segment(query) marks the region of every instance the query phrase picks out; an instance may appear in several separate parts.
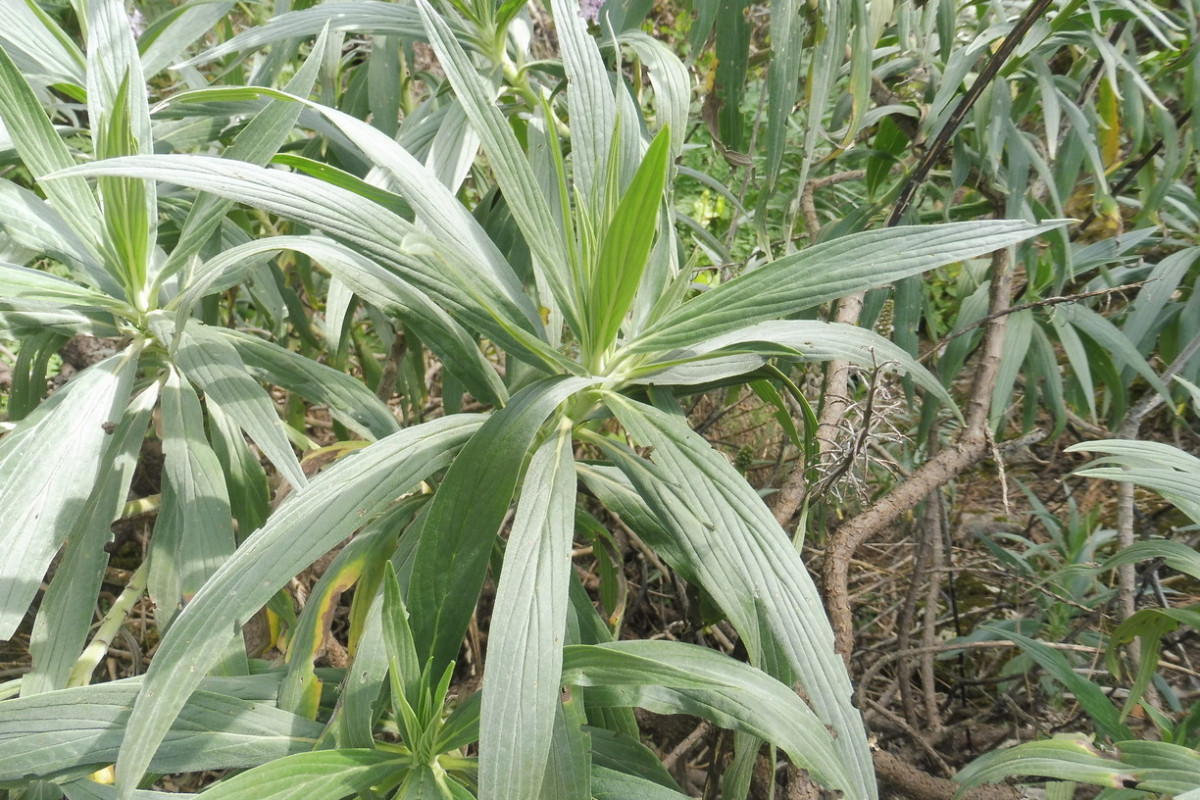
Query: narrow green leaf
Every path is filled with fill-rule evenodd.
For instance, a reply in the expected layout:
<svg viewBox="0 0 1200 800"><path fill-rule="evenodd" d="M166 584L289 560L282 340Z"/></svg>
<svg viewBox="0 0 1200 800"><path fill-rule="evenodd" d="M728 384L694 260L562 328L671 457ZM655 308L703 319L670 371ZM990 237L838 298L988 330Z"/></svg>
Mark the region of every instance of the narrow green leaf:
<svg viewBox="0 0 1200 800"><path fill-rule="evenodd" d="M418 763L405 777L400 789L394 796L399 800L471 800L472 794L446 774L441 768Z"/></svg>
<svg viewBox="0 0 1200 800"><path fill-rule="evenodd" d="M432 658L436 670L455 659L484 579L496 535L507 512L525 460L543 423L560 403L590 384L589 378L550 378L535 383L513 397L508 405L493 414L468 443L443 480L424 520L407 598L415 640L422 663Z"/></svg>
<svg viewBox="0 0 1200 800"><path fill-rule="evenodd" d="M277 152L296 123L303 108L300 104L274 98L268 106L253 117L223 154L224 158L248 162L262 166ZM156 276L160 281L179 271L200 249L216 230L232 206L232 201L205 194L197 198L190 208L178 241ZM294 95L307 96L312 90L321 60L318 54L323 53L324 33L314 44L313 52L287 84L286 91ZM192 15L195 10L194 6L181 11L180 20ZM220 8L226 4L201 4L200 9ZM156 38L151 50L159 43Z"/></svg>
<svg viewBox="0 0 1200 800"><path fill-rule="evenodd" d="M678 642L632 640L591 646L581 645L568 646L564 657L562 682L586 686L589 705L637 705L658 713L682 713L700 716L727 728L744 731L785 748L797 765L809 770L812 776L830 789L852 790L852 781L828 729L791 688L757 669L711 650Z"/></svg>
<svg viewBox="0 0 1200 800"><path fill-rule="evenodd" d="M730 150L739 151L743 150L744 125L741 105L745 94L745 86L749 63L749 49L751 37L750 23L746 13L750 4L747 0L720 0L715 36L714 48L717 61L713 91L716 95L716 102L706 99L714 107L718 134L721 144Z"/></svg>
<svg viewBox="0 0 1200 800"><path fill-rule="evenodd" d="M122 288L105 270L102 260L95 248L82 240L55 208L33 192L9 181L1 181L0 186L0 200L6 212L0 223L3 229L16 243L37 253L48 255L71 269L75 278L86 281L110 297L109 302L116 302L122 294Z"/></svg>
<svg viewBox="0 0 1200 800"><path fill-rule="evenodd" d="M1122 332L1143 354L1148 353L1153 342L1150 336L1161 321L1161 316L1193 264L1200 256L1200 247L1192 247L1174 253L1164 258L1155 266L1147 280L1128 309L1128 315L1122 327Z"/></svg>
<svg viewBox="0 0 1200 800"><path fill-rule="evenodd" d="M824 139L824 120L845 59L846 46L850 39L851 4L840 0L820 0L816 5L813 38L815 46L811 48L807 63L807 73L805 81L803 128L804 134L802 149L803 156L797 179L797 193L801 192L807 181L810 168Z"/></svg>
<svg viewBox="0 0 1200 800"><path fill-rule="evenodd" d="M514 318L505 323L537 332L541 322L511 268L469 212L433 174L410 153L376 128L338 110L293 97L288 99L300 102L324 116L394 182L417 216L417 221L430 232L444 254L447 265L456 270L456 275L469 292L476 292L475 286L486 282L488 291L478 293L476 299L482 306L494 305ZM221 90L209 90L192 96L220 96ZM285 94L272 92L268 95L283 99Z"/></svg>
<svg viewBox="0 0 1200 800"><path fill-rule="evenodd" d="M1114 741L1123 741L1131 738L1130 731L1121 720L1119 712L1104 691L1102 687L1075 672L1063 654L1041 642L996 625L986 624L981 627L1001 638L1011 640L1032 658L1052 677L1074 693L1080 704L1095 721L1100 732ZM1066 777L1047 773L1057 777Z"/></svg>
<svg viewBox="0 0 1200 800"><path fill-rule="evenodd" d="M1200 459L1178 448L1158 442L1123 440L1103 440L1077 444L1067 448L1068 452L1096 452L1108 455L1076 472L1081 476L1138 484L1158 492L1171 501L1196 522L1200 524Z"/></svg>
<svg viewBox="0 0 1200 800"><path fill-rule="evenodd" d="M689 796L650 780L612 768L593 764L592 771L592 791L596 800L624 800L635 797L641 800L688 800Z"/></svg>
<svg viewBox="0 0 1200 800"><path fill-rule="evenodd" d="M393 566L390 561L385 568L383 602L383 632L393 690L394 708L399 708L402 699L412 705L418 702L417 693L421 668L409 621L409 615L403 599ZM403 731L405 741L411 741L416 731Z"/></svg>
<svg viewBox="0 0 1200 800"><path fill-rule="evenodd" d="M635 778L678 793L680 788L653 750L636 738L604 728L588 727L588 732L592 741L593 791L601 783L598 769L604 769L620 773L630 778Z"/></svg>
<svg viewBox="0 0 1200 800"><path fill-rule="evenodd" d="M176 325L181 324L181 319L200 298L225 286L239 282L244 271L252 267L254 256L290 249L308 255L362 298L408 324L454 374L460 378L477 399L499 405L507 399L507 389L472 337L444 311L423 294L394 273L334 241L314 236L278 236L246 243L227 250L208 261L191 286L179 297Z"/></svg>
<svg viewBox="0 0 1200 800"><path fill-rule="evenodd" d="M47 117L33 91L6 51L0 47L0 116L17 152L35 178L73 166L74 159ZM54 184L46 183L43 188L54 207L75 230L83 241L98 254L103 240L103 215L90 187L82 177L71 177Z"/></svg>
<svg viewBox="0 0 1200 800"><path fill-rule="evenodd" d="M235 550L236 544L232 526L232 516L220 466L206 438L203 414L198 397L189 383L176 369L170 369L162 390L163 468L162 506L156 521L148 555L150 565L148 589L157 606L158 624L165 627L176 613Z"/></svg>
<svg viewBox="0 0 1200 800"><path fill-rule="evenodd" d="M575 287L569 273L567 253L545 198L538 186L537 180L507 120L495 103L495 92L484 83L443 17L435 12L425 0L418 0L416 5L435 53L480 139L485 153L512 212L571 329L578 335L582 331Z"/></svg>
<svg viewBox="0 0 1200 800"><path fill-rule="evenodd" d="M177 66L182 67L204 64L234 54L245 54L273 43L317 35L328 26L332 32L359 32L380 35L398 35L407 40L423 40L424 32L419 15L414 7L370 0L361 0L357 2L329 2L305 9L281 14L262 24L254 26L230 38Z"/></svg>
<svg viewBox="0 0 1200 800"><path fill-rule="evenodd" d="M801 58L804 51L804 37L806 30L801 14L801 3L797 0L779 0L771 5L770 32L772 57L767 71L766 150L764 201L773 193L779 177L800 81Z"/></svg>
<svg viewBox="0 0 1200 800"><path fill-rule="evenodd" d="M205 790L203 796L212 800L338 800L346 796L394 785L397 775L412 765L410 758L393 752L371 749L339 749L295 754L275 760L227 779Z"/></svg>
<svg viewBox="0 0 1200 800"><path fill-rule="evenodd" d="M1140 789L1175 795L1181 797L1186 793L1196 794L1200 786L1200 755L1194 749L1168 742L1132 740L1119 743L1117 747L1123 762L1135 767Z"/></svg>
<svg viewBox="0 0 1200 800"><path fill-rule="evenodd" d="M154 153L154 144L150 121L146 80L123 0L92 0L88 5L88 44L87 97L94 151L98 158ZM158 208L155 184L150 181L117 177L99 181L109 252L115 262L111 266L114 272L122 277L132 302L142 310L149 305L149 260L154 243Z"/></svg>
<svg viewBox="0 0 1200 800"><path fill-rule="evenodd" d="M641 282L653 241L667 175L670 142L669 128L663 127L655 138L624 195L608 228L604 233L586 311L588 324L594 332L594 346L597 353L604 351L616 338Z"/></svg>
<svg viewBox="0 0 1200 800"><path fill-rule="evenodd" d="M296 393L315 403L328 405L335 419L368 439L381 438L397 431L400 427L393 413L360 381L305 356L251 335L222 328L210 330L213 334L229 340L237 350L247 368L259 378Z"/></svg>
<svg viewBox="0 0 1200 800"><path fill-rule="evenodd" d="M605 394L605 402L636 442L653 447L653 463L634 458L609 444L606 449L660 519L675 544L675 554L682 557L684 573L696 575L747 641L752 660L783 681L798 675L818 715L837 732L836 745L851 782L845 789L855 798L875 797L873 770L860 715L851 703L851 687L843 662L833 649L832 634L818 594L793 544L755 492L724 458L680 418L614 394Z"/></svg>
<svg viewBox="0 0 1200 800"><path fill-rule="evenodd" d="M86 778L76 780L61 782L57 784L68 800L117 800L117 791L115 787L109 784L103 784ZM148 790L136 790L133 795L133 800L195 800L199 795L191 793L184 793L164 792Z"/></svg>
<svg viewBox="0 0 1200 800"><path fill-rule="evenodd" d="M543 781L559 697L558 687L567 610L575 500L575 477L570 425L563 425L537 449L527 471L505 553L505 564L497 590L484 682L479 754L480 799L528 800L536 795Z"/></svg>
<svg viewBox="0 0 1200 800"><path fill-rule="evenodd" d="M18 306L17 300L35 301L79 310L85 313L103 313L121 316L133 310L125 303L114 297L45 272L0 262L0 296L5 297L5 305Z"/></svg>
<svg viewBox="0 0 1200 800"><path fill-rule="evenodd" d="M842 360L867 369L893 370L909 376L949 408L957 410L953 400L940 381L904 350L870 330L856 326L812 320L797 320L760 323L700 342L692 346L666 354L660 362L666 369L657 369L654 363L639 368L635 382L663 385L689 382L694 378L710 381L756 369L773 357L806 362ZM724 353L756 356L749 360L734 359L715 361Z"/></svg>
<svg viewBox="0 0 1200 800"><path fill-rule="evenodd" d="M1001 358L992 394L989 417L989 422L994 432L1002 424L1014 395L1014 390L1017 376L1024 367L1030 344L1034 322L1031 310L1022 310L1009 315L1004 343L1004 352Z"/></svg>
<svg viewBox="0 0 1200 800"><path fill-rule="evenodd" d="M292 629L286 655L287 669L280 686L279 707L311 719L317 718L320 683L315 674L315 662L325 647L337 602L342 594L354 588L370 563L385 560L395 546L397 531L372 525L359 533L341 549L309 592L305 605Z"/></svg>
<svg viewBox="0 0 1200 800"><path fill-rule="evenodd" d="M400 431L340 461L315 477L306 488L290 494L263 527L249 538L196 595L174 622L155 655L129 723L129 732L117 764L118 785L124 797L136 787L176 715L207 671L220 659L222 649L246 621L290 579L383 509L393 499L448 463L456 450L479 426L479 419L464 413Z"/></svg>
<svg viewBox="0 0 1200 800"><path fill-rule="evenodd" d="M540 793L536 796L543 800L592 800L591 735L586 726L587 721L583 693L578 688L570 689L564 688L554 708L553 729L549 755Z"/></svg>
<svg viewBox="0 0 1200 800"><path fill-rule="evenodd" d="M80 373L0 440L0 518L6 521L0 529L0 639L10 639L33 600L52 558L73 526L96 483L103 454L108 447L109 426L119 423L129 397L140 347L135 345L124 352L109 357Z"/></svg>
<svg viewBox="0 0 1200 800"><path fill-rule="evenodd" d="M156 75L179 58L189 44L202 37L229 14L235 4L234 0L223 0L216 2L189 2L177 7L157 18L138 38L143 70L148 77Z"/></svg>
<svg viewBox="0 0 1200 800"><path fill-rule="evenodd" d="M210 395L206 402L206 408L210 441L223 470L232 513L237 523L237 537L240 542L265 522L270 510L271 491L266 472L259 460L258 454L252 451L241 428Z"/></svg>
<svg viewBox="0 0 1200 800"><path fill-rule="evenodd" d="M1056 222L1035 225L1020 221L1000 220L927 226L902 227L862 232L819 244L752 270L675 308L650 326L629 348L634 352L652 352L691 346L696 342L760 322L786 317L830 300L1008 246L1061 225Z"/></svg>
<svg viewBox="0 0 1200 800"><path fill-rule="evenodd" d="M1108 320L1096 312L1081 304L1072 303L1057 310L1070 324L1097 343L1105 352L1109 353L1119 367L1131 370L1141 376L1154 389L1163 395L1166 400L1170 403L1170 394L1169 390L1126 335Z"/></svg>
<svg viewBox="0 0 1200 800"><path fill-rule="evenodd" d="M22 678L21 695L27 696L66 687L71 670L83 649L93 620L95 602L101 588L109 556L105 549L112 535L111 524L119 516L127 498L152 412L158 398L159 385L155 382L133 400L107 446L96 488L79 514L68 536L62 559L39 606L30 637L29 648L33 669Z"/></svg>
<svg viewBox="0 0 1200 800"><path fill-rule="evenodd" d="M139 689L137 682L117 681L93 686L68 689L0 702L0 785L24 782L28 776L52 778L75 774L82 776L116 760L118 748L126 736L131 707ZM264 704L202 690L193 694L179 710L178 720L169 722L149 766L156 772L184 772L256 766L289 754L311 749L323 726Z"/></svg>
<svg viewBox="0 0 1200 800"><path fill-rule="evenodd" d="M392 270L433 299L453 315L532 363L545 363L560 371L578 370L578 366L551 349L523 324L524 315L511 309L511 302L489 282L472 281L461 275L461 268L443 258L441 242L387 209L346 189L307 177L211 157L174 155L110 159L77 167L62 175L121 175L160 180L190 187L270 211L320 231Z"/></svg>
<svg viewBox="0 0 1200 800"><path fill-rule="evenodd" d="M5 2L5 24L0 31L0 43L26 72L48 82L82 87L85 82L85 57L73 40L36 2Z"/></svg>
<svg viewBox="0 0 1200 800"><path fill-rule="evenodd" d="M669 45L634 27L618 33L618 41L620 45L629 47L646 68L648 78L655 94L654 107L656 121L660 129L669 126L671 142L669 161L671 165L682 152L686 136L692 97L691 78L687 68Z"/></svg>
<svg viewBox="0 0 1200 800"><path fill-rule="evenodd" d="M617 121L617 111L610 77L595 41L589 34L578 4L567 0L552 0L550 4L555 23L563 64L570 86L566 97L572 133L571 137L573 174L578 191L592 210L604 209L604 172L610 153L612 137Z"/></svg>
<svg viewBox="0 0 1200 800"><path fill-rule="evenodd" d="M1100 755L1089 742L1080 738L1063 737L1045 741L1024 743L1015 747L993 751L973 761L956 774L954 780L967 790L986 783L994 783L1012 776L1032 776L1085 782L1103 786L1120 787L1132 777L1126 765Z"/></svg>
<svg viewBox="0 0 1200 800"><path fill-rule="evenodd" d="M1101 564L1101 570L1108 570L1118 566L1161 558L1171 568L1189 575L1200 581L1200 554L1193 548L1184 543L1171 540L1150 540L1136 543L1124 548Z"/></svg>
<svg viewBox="0 0 1200 800"><path fill-rule="evenodd" d="M244 364L237 351L227 339L209 334L199 322L191 321L186 330L176 331L177 341L173 358L183 374L223 408L254 441L293 488L301 488L307 484L307 480L291 447L274 402L265 389L248 375ZM162 338L168 337L172 331L165 318L160 318L163 326L153 326Z"/></svg>

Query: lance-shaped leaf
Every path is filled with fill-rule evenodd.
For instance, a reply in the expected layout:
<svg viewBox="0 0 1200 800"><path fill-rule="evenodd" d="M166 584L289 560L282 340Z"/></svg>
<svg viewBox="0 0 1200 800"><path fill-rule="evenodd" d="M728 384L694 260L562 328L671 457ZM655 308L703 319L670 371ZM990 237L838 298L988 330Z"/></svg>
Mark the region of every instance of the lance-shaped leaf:
<svg viewBox="0 0 1200 800"><path fill-rule="evenodd" d="M1113 740L1126 740L1131 738L1131 732L1123 722L1119 712L1101 686L1076 673L1064 655L1059 651L1042 642L1005 629L999 625L988 623L980 627L1000 638L1010 640L1016 644L1053 678L1073 692L1081 705L1094 720L1099 731Z"/></svg>
<svg viewBox="0 0 1200 800"><path fill-rule="evenodd" d="M259 447L280 473L295 489L307 485L307 480L293 451L273 400L263 387L249 375L238 352L227 339L209 334L204 327L195 321L189 321L187 328L178 332L178 343L174 353L175 362L186 377L226 411ZM161 338L170 336L170 328L164 324L161 329L155 326Z"/></svg>
<svg viewBox="0 0 1200 800"><path fill-rule="evenodd" d="M1020 221L1000 220L925 226L900 227L856 233L805 249L743 274L675 308L646 329L629 347L633 352L653 352L691 346L699 341L760 322L786 317L837 298L1011 245L1061 225L1060 221L1036 225Z"/></svg>
<svg viewBox="0 0 1200 800"><path fill-rule="evenodd" d="M172 9L156 20L156 29L153 38L148 42L149 36L141 37L143 72L149 76L154 76L176 61L189 44L204 36L218 23L227 18L236 0L220 0L216 2L185 3ZM166 26L159 27L163 21Z"/></svg>
<svg viewBox="0 0 1200 800"><path fill-rule="evenodd" d="M223 154L224 158L262 165L266 164L284 142L298 119L303 105L276 99L251 119ZM233 205L231 200L201 194L191 206L178 241L159 271L158 281L175 273L195 255L216 230ZM286 89L294 95L306 96L311 92L325 47L323 32L314 44L312 53L288 83ZM194 14L198 10L194 7L182 9L181 18ZM199 8L221 8L216 3L208 7L206 3ZM163 37L159 36L151 46L152 51Z"/></svg>
<svg viewBox="0 0 1200 800"><path fill-rule="evenodd" d="M1108 354L1119 368L1131 370L1141 376L1154 389L1170 402L1170 392L1154 370L1124 333L1103 316L1081 304L1065 304L1055 315L1061 315L1063 319L1093 340Z"/></svg>
<svg viewBox="0 0 1200 800"><path fill-rule="evenodd" d="M223 781L205 790L203 795L210 800L334 800L395 784L398 775L411 766L411 758L394 752L371 749L340 749L295 754L267 763Z"/></svg>
<svg viewBox="0 0 1200 800"><path fill-rule="evenodd" d="M537 382L516 395L505 408L494 413L468 443L443 480L424 520L407 598L414 638L422 664L432 657L437 671L456 657L481 588L496 535L507 512L524 463L543 423L560 403L592 382L585 378L550 378Z"/></svg>
<svg viewBox="0 0 1200 800"><path fill-rule="evenodd" d="M164 181L190 187L278 214L320 231L395 271L405 280L426 293L449 312L532 363L547 363L562 371L574 365L548 347L531 330L522 308L490 281L482 282L463 272L462 265L446 260L436 239L393 212L363 196L321 180L229 160L202 156L173 155L118 158L82 165L57 175L54 180L80 175L119 175Z"/></svg>
<svg viewBox="0 0 1200 800"><path fill-rule="evenodd" d="M1117 744L1122 761L1135 768L1140 789L1175 795L1182 799L1186 793L1193 798L1200 794L1200 754L1194 749L1170 742L1131 740Z"/></svg>
<svg viewBox="0 0 1200 800"><path fill-rule="evenodd" d="M1200 552L1183 542L1168 540L1149 540L1138 542L1124 548L1103 563L1100 569L1107 570L1118 566L1156 559L1162 559L1165 564L1171 568L1189 575L1200 580Z"/></svg>
<svg viewBox="0 0 1200 800"><path fill-rule="evenodd" d="M117 789L110 784L100 783L88 778L83 778L75 780L61 782L57 784L68 800L117 800ZM195 800L199 795L191 793L181 793L146 790L136 790L133 795L133 800Z"/></svg>
<svg viewBox="0 0 1200 800"><path fill-rule="evenodd" d="M648 779L606 767L593 764L592 771L592 791L597 800L619 800L636 797L640 800L690 800L689 796Z"/></svg>
<svg viewBox="0 0 1200 800"><path fill-rule="evenodd" d="M291 631L286 656L288 667L280 688L279 703L281 708L312 718L317 715L321 684L315 673L315 661L325 647L338 600L343 593L355 587L370 561L386 560L390 550L395 548L396 532L371 525L343 547L309 593L305 606Z"/></svg>
<svg viewBox="0 0 1200 800"><path fill-rule="evenodd" d="M159 625L166 627L177 609L191 597L234 551L236 543L232 525L232 514L220 464L205 435L203 414L197 393L175 368L169 371L162 393L163 467L162 507L156 519L148 554L149 564L148 590L156 605Z"/></svg>
<svg viewBox="0 0 1200 800"><path fill-rule="evenodd" d="M328 405L335 419L368 439L381 438L398 430L399 425L391 411L360 381L323 364L255 336L223 328L212 328L207 332L227 339L234 345L248 369L260 378L304 397L316 403Z"/></svg>
<svg viewBox="0 0 1200 800"><path fill-rule="evenodd" d="M116 302L121 295L121 287L105 270L99 255L85 243L53 206L33 192L7 180L0 183L0 202L5 210L0 226L20 246L55 259L70 268L77 279L86 281L110 296L109 302Z"/></svg>
<svg viewBox="0 0 1200 800"><path fill-rule="evenodd" d="M311 8L279 15L261 25L256 25L181 63L180 67L200 65L236 53L244 54L273 43L316 35L328 26L333 32L359 32L380 35L398 35L407 40L423 40L424 30L417 12L413 7L369 0L362 0L357 2L338 2L324 3Z"/></svg>
<svg viewBox="0 0 1200 800"><path fill-rule="evenodd" d="M575 498L575 476L569 424L563 426L537 450L528 468L507 546L493 614L485 676L480 737L480 798L487 799L526 800L536 795L543 781L559 695L559 678L567 611Z"/></svg>
<svg viewBox="0 0 1200 800"><path fill-rule="evenodd" d="M117 764L117 781L124 797L136 787L176 715L206 672L219 661L224 647L246 621L290 579L377 514L396 497L448 463L459 446L478 428L479 418L469 415L457 415L400 431L340 461L318 475L304 489L291 493L263 527L250 537L196 595L172 625L146 675Z"/></svg>
<svg viewBox="0 0 1200 800"><path fill-rule="evenodd" d="M551 5L565 72L570 85L566 98L572 131L573 173L578 192L592 209L603 209L606 203L604 173L610 152L612 136L617 122L617 111L610 76L594 40L588 33L586 23L581 15L579 3L574 0L552 0Z"/></svg>
<svg viewBox="0 0 1200 800"><path fill-rule="evenodd" d="M507 389L470 335L444 311L423 294L394 273L337 242L317 236L280 236L246 243L229 249L209 260L186 291L180 296L176 325L183 324L185 315L201 297L239 283L247 270L253 268L255 256L282 250L293 250L310 256L340 281L365 300L403 320L479 400L500 405L508 398Z"/></svg>
<svg viewBox="0 0 1200 800"><path fill-rule="evenodd" d="M95 686L68 689L0 702L0 785L22 782L31 776L50 778L93 771L116 760L139 686L137 682L117 681ZM286 755L312 749L323 726L265 704L200 690L178 709L178 719L170 721L149 767L157 772L181 772L254 766Z"/></svg>
<svg viewBox="0 0 1200 800"><path fill-rule="evenodd" d="M75 523L95 485L107 446L110 427L118 423L129 398L139 347L133 347L85 369L17 425L0 443L0 517L5 523L0 528L0 639L10 639L37 591L52 558Z"/></svg>
<svg viewBox="0 0 1200 800"><path fill-rule="evenodd" d="M850 325L812 320L762 322L664 355L658 365L652 363L639 368L636 373L636 382L666 385L691 383L695 379L710 382L724 377L742 374L763 364L770 358L779 357L808 362L841 360L869 369L891 369L912 376L916 382L949 407L954 408L953 400L940 381L904 350L871 330ZM720 358L725 353L747 356L751 358Z"/></svg>
<svg viewBox="0 0 1200 800"><path fill-rule="evenodd" d="M55 574L39 605L29 642L32 670L22 678L21 691L23 696L64 688L72 669L85 645L94 614L94 608L109 559L105 548L112 535L111 525L119 516L127 498L151 416L159 395L159 383L154 383L132 400L108 444L103 460L106 467L98 476L96 487L74 523Z"/></svg>
<svg viewBox="0 0 1200 800"><path fill-rule="evenodd" d="M71 37L37 3L5 2L5 24L0 31L0 41L27 74L33 74L50 83L59 83L79 87L85 83L85 57Z"/></svg>
<svg viewBox="0 0 1200 800"><path fill-rule="evenodd" d="M32 89L5 50L0 47L0 118L19 155L35 178L72 166L75 162L68 149L46 115ZM56 209L72 226L89 248L98 253L103 237L103 217L98 203L86 181L77 177L42 187Z"/></svg>
<svg viewBox="0 0 1200 800"><path fill-rule="evenodd" d="M132 311L130 306L117 298L48 273L11 264L0 262L0 297L4 297L4 307L21 308L23 300L75 309L85 313L122 315Z"/></svg>
<svg viewBox="0 0 1200 800"><path fill-rule="evenodd" d="M988 753L972 762L958 772L954 779L965 790L987 783L997 782L1012 776L1032 776L1082 782L1118 788L1133 780L1132 769L1119 761L1103 756L1086 739L1064 736L1046 741L1032 742Z"/></svg>
<svg viewBox="0 0 1200 800"><path fill-rule="evenodd" d="M566 647L563 664L563 683L587 686L588 705L635 705L661 714L689 714L703 717L723 727L747 732L784 748L793 760L829 788L852 791L852 783L829 730L791 688L756 668L712 650L679 642L639 640Z"/></svg>
<svg viewBox="0 0 1200 800"><path fill-rule="evenodd" d="M1195 521L1200 524L1200 459L1178 448L1159 442L1124 440L1102 440L1077 444L1066 448L1066 452L1096 452L1106 456L1077 471L1078 475L1091 478L1133 483L1159 492Z"/></svg>
<svg viewBox="0 0 1200 800"><path fill-rule="evenodd" d="M153 153L154 144L150 121L146 81L123 0L97 0L88 4L88 42L87 101L94 150L98 158ZM129 299L142 309L147 307L149 262L154 243L158 208L155 183L134 178L117 177L102 179L99 184L107 238L105 243L113 259L111 267L123 280L132 295Z"/></svg>
<svg viewBox="0 0 1200 800"><path fill-rule="evenodd" d="M540 190L537 179L508 122L495 102L494 92L484 83L443 17L435 12L425 0L417 0L417 7L431 44L472 125L478 134L484 151L514 218L528 242L537 266L542 272L569 325L578 335L582 329L576 293L577 289L570 275L566 250L545 197Z"/></svg>
<svg viewBox="0 0 1200 800"><path fill-rule="evenodd" d="M605 402L636 442L653 447L653 464L632 456L631 452L600 437L594 437L630 479L674 540L675 548L666 555L682 557L684 573L696 575L746 640L753 660L771 674L786 680L798 675L818 716L837 731L836 746L852 783L846 789L855 798L874 798L876 790L872 764L860 715L851 703L851 687L843 662L833 649L832 633L819 596L796 549L753 488L734 469L731 464L679 418L616 394L605 394Z"/></svg>
<svg viewBox="0 0 1200 800"><path fill-rule="evenodd" d="M517 277L483 229L469 212L426 166L377 128L340 111L266 88L249 90L238 88L203 90L182 96L200 100L227 96L244 97L249 91L268 95L278 100L287 100L307 106L326 118L378 168L386 173L417 215L416 222L428 230L441 249L447 263L455 267L461 283L471 292L475 284L485 283L507 299L513 309L521 309L531 331L538 330L541 323ZM489 301L485 293L478 298L483 306Z"/></svg>
<svg viewBox="0 0 1200 800"><path fill-rule="evenodd" d="M668 129L664 127L652 143L620 203L604 237L588 297L587 322L592 328L595 352L602 352L615 340L640 284L651 248L667 175L670 139Z"/></svg>

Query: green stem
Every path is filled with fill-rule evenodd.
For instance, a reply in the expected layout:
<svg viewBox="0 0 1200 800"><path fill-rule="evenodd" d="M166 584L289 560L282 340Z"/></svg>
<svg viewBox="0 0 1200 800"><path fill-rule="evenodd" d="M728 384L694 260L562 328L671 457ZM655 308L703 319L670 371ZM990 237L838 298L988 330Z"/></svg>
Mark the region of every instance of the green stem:
<svg viewBox="0 0 1200 800"><path fill-rule="evenodd" d="M140 600L146 589L148 577L147 561L143 561L130 578L125 588L104 617L92 640L73 666L68 679L68 686L85 686L89 684L95 668L107 653L112 642L134 606Z"/></svg>

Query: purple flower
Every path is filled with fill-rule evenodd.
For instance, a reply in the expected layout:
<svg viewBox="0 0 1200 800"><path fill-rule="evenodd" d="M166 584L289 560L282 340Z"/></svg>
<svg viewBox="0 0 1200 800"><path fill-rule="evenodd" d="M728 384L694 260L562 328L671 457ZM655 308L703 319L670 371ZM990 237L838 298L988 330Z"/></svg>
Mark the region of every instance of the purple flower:
<svg viewBox="0 0 1200 800"><path fill-rule="evenodd" d="M594 23L598 21L598 16L605 0L580 0L580 16L587 21Z"/></svg>

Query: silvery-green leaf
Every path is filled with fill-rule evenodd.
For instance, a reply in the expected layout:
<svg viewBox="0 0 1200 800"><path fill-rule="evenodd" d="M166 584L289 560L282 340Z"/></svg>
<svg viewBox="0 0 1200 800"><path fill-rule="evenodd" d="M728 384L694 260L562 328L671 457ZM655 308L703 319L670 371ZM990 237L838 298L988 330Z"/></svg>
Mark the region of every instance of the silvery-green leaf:
<svg viewBox="0 0 1200 800"><path fill-rule="evenodd" d="M844 324L810 320L761 322L662 356L662 362L668 365L663 371L654 372L654 363L639 368L636 382L669 385L677 382L675 376L683 378L702 374L707 369L711 374L744 374L731 371L749 365L752 361L739 359L739 355L751 356L758 367L772 357L789 357L771 349L772 345L793 351L795 360L807 362L842 360L867 369L891 369L912 376L916 382L949 407L954 408L953 400L937 378L908 353L869 329ZM757 343L764 346L762 356L757 355Z"/></svg>
<svg viewBox="0 0 1200 800"><path fill-rule="evenodd" d="M926 226L899 227L857 233L817 245L745 273L678 306L649 326L628 348L635 353L660 352L683 347L760 322L775 320L804 311L827 301L1008 246L1059 226L1058 222L1035 225L1021 221L999 220Z"/></svg>
<svg viewBox="0 0 1200 800"><path fill-rule="evenodd" d="M875 798L876 786L861 717L851 703L851 688L843 661L833 648L832 634L819 597L795 548L756 492L723 456L687 426L685 419L610 393L604 400L635 441L653 447L653 463L632 457L617 447L596 440L624 471L675 542L675 553L683 558L685 572L696 575L746 640L752 658L768 672L786 680L798 675L819 717L837 731L835 746L851 781L845 788L855 798Z"/></svg>
<svg viewBox="0 0 1200 800"><path fill-rule="evenodd" d="M108 443L109 426L119 423L130 394L140 348L134 347L105 359L78 374L0 440L0 518L6 522L0 528L0 639L10 639L38 590L49 563L74 524L76 517L94 488Z"/></svg>
<svg viewBox="0 0 1200 800"><path fill-rule="evenodd" d="M575 499L575 477L570 426L561 428L536 451L528 469L505 552L505 564L497 590L489 638L489 654L485 670L480 738L480 797L525 800L535 796L543 781L559 695L558 688L567 611Z"/></svg>
<svg viewBox="0 0 1200 800"><path fill-rule="evenodd" d="M430 474L446 466L459 446L480 426L478 417L462 414L402 430L338 462L314 477L305 488L291 493L263 527L250 536L201 589L178 617L157 651L129 720L129 731L117 762L117 781L123 795L135 789L174 720L202 678L221 658L222 650L252 615L295 575Z"/></svg>
<svg viewBox="0 0 1200 800"><path fill-rule="evenodd" d="M114 761L126 733L131 709L139 688L137 682L118 681L92 686L67 689L0 702L0 785L22 782L28 776L51 778L75 774L82 776ZM267 705L201 690L190 696L178 711L178 719L170 722L149 763L155 772L182 772L249 767L312 748L323 726Z"/></svg>

